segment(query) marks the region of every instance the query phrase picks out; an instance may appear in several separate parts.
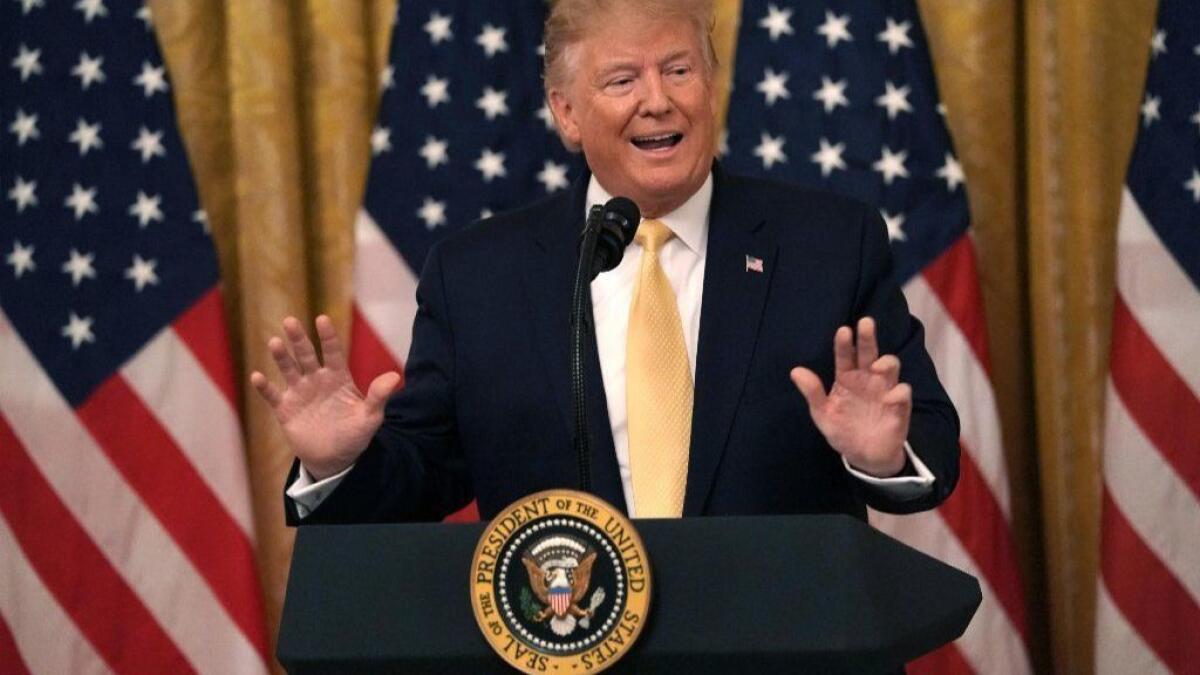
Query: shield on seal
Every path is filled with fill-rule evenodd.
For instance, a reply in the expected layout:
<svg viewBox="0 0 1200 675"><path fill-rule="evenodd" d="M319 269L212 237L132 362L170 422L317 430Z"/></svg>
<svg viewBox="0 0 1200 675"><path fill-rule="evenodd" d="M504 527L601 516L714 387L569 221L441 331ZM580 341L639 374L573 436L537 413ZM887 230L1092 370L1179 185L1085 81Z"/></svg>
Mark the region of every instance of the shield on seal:
<svg viewBox="0 0 1200 675"><path fill-rule="evenodd" d="M549 597L551 606L556 616L561 617L565 615L571 603L571 599L572 589L568 587L549 588Z"/></svg>

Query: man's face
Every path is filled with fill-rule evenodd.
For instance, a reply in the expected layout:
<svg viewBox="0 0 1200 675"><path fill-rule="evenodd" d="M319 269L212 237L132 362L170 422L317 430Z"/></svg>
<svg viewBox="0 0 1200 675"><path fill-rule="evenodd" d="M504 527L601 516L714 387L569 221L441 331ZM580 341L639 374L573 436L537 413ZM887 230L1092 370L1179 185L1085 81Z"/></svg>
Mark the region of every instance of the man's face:
<svg viewBox="0 0 1200 675"><path fill-rule="evenodd" d="M711 76L704 62L703 46L693 25L682 19L650 21L632 12L614 13L597 22L600 28L576 46L577 63L569 81L559 89L550 89L550 103L565 138L580 146L599 183L611 194L633 198L645 217L659 217L682 205L702 184L710 171L714 148L715 108Z"/></svg>

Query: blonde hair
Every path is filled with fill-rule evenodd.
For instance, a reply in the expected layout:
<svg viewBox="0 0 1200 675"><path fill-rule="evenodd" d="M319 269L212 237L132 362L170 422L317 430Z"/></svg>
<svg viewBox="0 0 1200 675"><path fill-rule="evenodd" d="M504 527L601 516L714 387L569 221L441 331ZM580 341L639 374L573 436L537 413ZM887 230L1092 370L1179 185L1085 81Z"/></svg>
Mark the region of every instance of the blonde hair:
<svg viewBox="0 0 1200 675"><path fill-rule="evenodd" d="M716 68L716 57L711 35L715 20L712 0L556 0L544 25L544 85L547 91L565 85L574 73L578 57L575 48L605 15L620 10L635 12L649 19L682 18L693 24L704 48L704 59L710 76Z"/></svg>

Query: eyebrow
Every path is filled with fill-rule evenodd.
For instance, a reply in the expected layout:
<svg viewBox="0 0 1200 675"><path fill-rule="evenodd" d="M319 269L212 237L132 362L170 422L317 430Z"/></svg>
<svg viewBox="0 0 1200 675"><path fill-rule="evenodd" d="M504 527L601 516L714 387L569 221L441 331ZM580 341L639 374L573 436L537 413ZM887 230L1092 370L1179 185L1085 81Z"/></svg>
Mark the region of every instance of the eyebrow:
<svg viewBox="0 0 1200 675"><path fill-rule="evenodd" d="M603 67L597 74L597 79L603 79L618 71L625 70L637 70L638 66L637 63L631 60L622 60L613 62ZM657 62L660 67L682 58L690 56L690 49L679 49L668 54Z"/></svg>

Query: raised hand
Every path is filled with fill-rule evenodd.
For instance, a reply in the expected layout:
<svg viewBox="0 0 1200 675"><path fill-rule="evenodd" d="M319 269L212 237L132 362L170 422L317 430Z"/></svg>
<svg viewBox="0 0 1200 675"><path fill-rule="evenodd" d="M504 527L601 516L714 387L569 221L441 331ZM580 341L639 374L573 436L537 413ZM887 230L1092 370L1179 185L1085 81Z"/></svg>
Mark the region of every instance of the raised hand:
<svg viewBox="0 0 1200 675"><path fill-rule="evenodd" d="M859 471L879 477L898 475L905 465L904 446L912 413L912 390L908 384L899 383L900 361L895 355L879 356L875 324L872 318L864 317L858 321L856 345L850 327L841 326L834 336L835 377L832 390L827 394L821 379L808 368L796 367L791 372L791 378L808 403L813 421L832 447Z"/></svg>
<svg viewBox="0 0 1200 675"><path fill-rule="evenodd" d="M382 374L372 381L365 395L360 391L351 378L343 348L328 316L320 315L315 322L325 364L318 359L314 346L298 320L290 316L284 319L283 327L288 343L276 335L267 342L268 348L286 384L282 390L257 370L250 375L251 384L271 407L290 447L309 473L317 480L336 474L354 463L382 424L385 403L402 379L395 371Z"/></svg>

